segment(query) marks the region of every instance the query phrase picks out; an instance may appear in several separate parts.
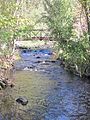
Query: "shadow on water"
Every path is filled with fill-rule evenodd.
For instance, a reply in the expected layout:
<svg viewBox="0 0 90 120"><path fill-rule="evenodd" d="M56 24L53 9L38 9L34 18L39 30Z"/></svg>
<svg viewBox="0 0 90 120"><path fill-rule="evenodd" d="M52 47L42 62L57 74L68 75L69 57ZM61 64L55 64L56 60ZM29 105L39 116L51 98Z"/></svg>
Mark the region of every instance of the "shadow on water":
<svg viewBox="0 0 90 120"><path fill-rule="evenodd" d="M19 60L15 62L15 68L16 70L14 74L16 86L13 89L7 88L1 96L0 103L0 120L90 120L90 85L87 81L83 81L78 77L64 70L60 65L60 61L57 60L55 61L52 60L52 51L49 49L39 49L37 50L25 49L20 51L21 60ZM18 97L21 97L24 96L28 99L28 103L25 107L15 101Z"/></svg>

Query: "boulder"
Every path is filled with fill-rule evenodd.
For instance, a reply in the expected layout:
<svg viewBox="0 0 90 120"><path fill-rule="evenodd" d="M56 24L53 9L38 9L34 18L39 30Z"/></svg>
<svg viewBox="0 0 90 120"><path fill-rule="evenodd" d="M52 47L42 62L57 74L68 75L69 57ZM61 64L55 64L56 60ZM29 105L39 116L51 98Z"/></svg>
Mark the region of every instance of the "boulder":
<svg viewBox="0 0 90 120"><path fill-rule="evenodd" d="M28 102L27 98L23 97L20 97L16 99L16 102L22 105L23 105L23 106L28 104Z"/></svg>

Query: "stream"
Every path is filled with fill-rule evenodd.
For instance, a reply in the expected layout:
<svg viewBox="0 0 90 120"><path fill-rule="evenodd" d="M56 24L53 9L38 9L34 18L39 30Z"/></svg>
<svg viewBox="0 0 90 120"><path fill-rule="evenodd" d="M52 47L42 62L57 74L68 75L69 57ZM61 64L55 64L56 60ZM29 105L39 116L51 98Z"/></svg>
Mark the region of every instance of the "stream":
<svg viewBox="0 0 90 120"><path fill-rule="evenodd" d="M14 67L15 65L14 77L15 87L13 88L9 88L11 87L6 88L2 95L0 95L0 120L90 120L90 82L88 81L82 80L78 77L67 71L60 65L60 61L58 60L54 60L52 59L53 53L52 55L52 50L48 48L44 49L20 49L19 52L21 59L15 62ZM16 99L20 97L24 97L28 100L28 104L24 106L16 102Z"/></svg>

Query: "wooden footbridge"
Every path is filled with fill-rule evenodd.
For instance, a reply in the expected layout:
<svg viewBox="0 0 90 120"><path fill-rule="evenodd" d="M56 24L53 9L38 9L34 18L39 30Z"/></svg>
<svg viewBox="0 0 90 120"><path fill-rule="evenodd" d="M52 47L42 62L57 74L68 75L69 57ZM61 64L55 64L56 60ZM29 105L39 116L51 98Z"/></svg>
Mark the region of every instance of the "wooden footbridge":
<svg viewBox="0 0 90 120"><path fill-rule="evenodd" d="M50 35L50 30L48 29L33 29L31 32L31 39L34 40L51 40L52 38Z"/></svg>
<svg viewBox="0 0 90 120"><path fill-rule="evenodd" d="M48 41L48 40L52 40L52 38L50 34L50 30L49 29L33 29L29 31L28 35L27 36L24 36L24 38L21 39L21 40L25 40L26 41L26 40L47 40ZM20 39L19 40L20 40Z"/></svg>
<svg viewBox="0 0 90 120"><path fill-rule="evenodd" d="M53 37L51 37L50 32L50 30L48 29L32 29L34 30L30 30L28 36L20 37L14 41L14 49L17 47L21 48L19 47L22 46L28 46L28 47L32 46L32 43L35 47L35 44L37 47L37 45L41 46L39 45L43 46L41 45L52 43ZM39 42L42 41L44 42ZM35 43L36 42L37 42L37 44ZM34 43L33 41L34 41L35 41Z"/></svg>

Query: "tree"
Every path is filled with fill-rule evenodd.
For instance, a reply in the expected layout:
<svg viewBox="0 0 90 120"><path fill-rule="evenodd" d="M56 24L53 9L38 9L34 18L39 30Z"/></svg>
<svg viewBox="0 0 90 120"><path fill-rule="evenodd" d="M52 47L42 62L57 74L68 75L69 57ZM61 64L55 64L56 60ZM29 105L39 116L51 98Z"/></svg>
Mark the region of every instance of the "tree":
<svg viewBox="0 0 90 120"><path fill-rule="evenodd" d="M7 47L4 48L7 49L8 47L8 51L9 53L12 52L13 47L14 43L14 40L18 38L20 38L21 40L21 38L29 35L30 29L35 25L36 19L34 19L34 18L31 13L33 13L30 11L37 8L35 7L39 5L39 1L37 0L35 4L33 4L33 1L27 0L0 0L0 43L2 47L5 43ZM2 54L4 52L6 55L7 53L2 50ZM5 51L7 51L6 49Z"/></svg>
<svg viewBox="0 0 90 120"><path fill-rule="evenodd" d="M83 10L84 8L86 19L87 25L87 29L89 37L89 42L90 40L90 0L79 0L80 4L81 3Z"/></svg>
<svg viewBox="0 0 90 120"><path fill-rule="evenodd" d="M66 1L68 0L53 0L51 1L45 0L44 4L46 12L45 16L44 14L44 19L47 24L51 30L52 36L53 34L56 40L57 38L58 42L64 42L71 36L72 30L72 22L73 20L71 11L71 7L70 4L71 6L70 0Z"/></svg>

